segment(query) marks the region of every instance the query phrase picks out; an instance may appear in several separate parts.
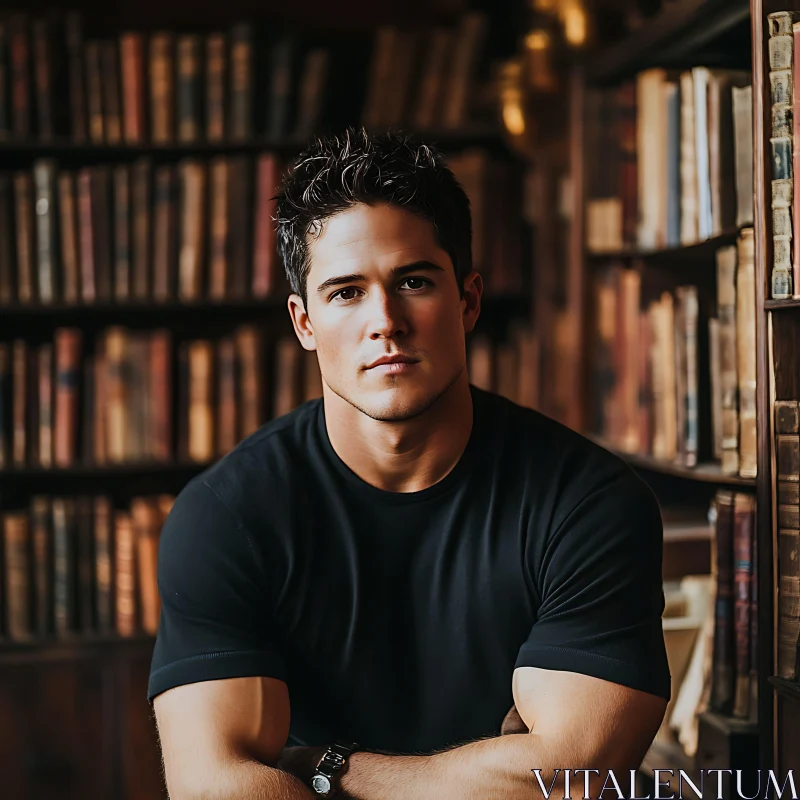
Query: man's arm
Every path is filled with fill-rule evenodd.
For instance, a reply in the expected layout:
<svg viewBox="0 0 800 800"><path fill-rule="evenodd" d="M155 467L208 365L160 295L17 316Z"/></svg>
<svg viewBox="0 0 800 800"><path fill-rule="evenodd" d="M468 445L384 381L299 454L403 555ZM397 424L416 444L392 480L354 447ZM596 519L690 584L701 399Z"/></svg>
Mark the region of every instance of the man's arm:
<svg viewBox="0 0 800 800"><path fill-rule="evenodd" d="M288 736L290 712L288 690L284 682L269 678L236 678L190 684L172 689L158 696L154 702L169 797L173 800L307 800L315 796L299 779L275 767Z"/></svg>
<svg viewBox="0 0 800 800"><path fill-rule="evenodd" d="M522 667L514 672L514 694L517 711L530 732L482 740L429 756L397 756L355 752L340 783L342 796L356 800L481 800L489 797L510 800L543 796L532 770L538 768L544 787L550 787L556 768L561 770L556 781L557 797L563 790L563 770L598 770L600 775L590 774L590 792L597 796L610 769L622 779L639 766L663 718L667 702L659 697L581 674ZM284 762L297 764L304 780L318 753L310 751L306 759L296 756ZM585 774L571 778L572 797L583 797Z"/></svg>

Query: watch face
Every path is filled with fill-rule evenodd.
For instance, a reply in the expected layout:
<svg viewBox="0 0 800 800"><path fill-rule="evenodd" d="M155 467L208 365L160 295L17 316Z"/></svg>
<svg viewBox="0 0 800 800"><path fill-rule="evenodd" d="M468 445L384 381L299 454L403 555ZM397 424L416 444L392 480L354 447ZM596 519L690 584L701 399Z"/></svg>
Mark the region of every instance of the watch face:
<svg viewBox="0 0 800 800"><path fill-rule="evenodd" d="M330 792L331 786L330 780L324 775L315 775L312 779L311 784L312 788L316 793L324 795L328 794Z"/></svg>

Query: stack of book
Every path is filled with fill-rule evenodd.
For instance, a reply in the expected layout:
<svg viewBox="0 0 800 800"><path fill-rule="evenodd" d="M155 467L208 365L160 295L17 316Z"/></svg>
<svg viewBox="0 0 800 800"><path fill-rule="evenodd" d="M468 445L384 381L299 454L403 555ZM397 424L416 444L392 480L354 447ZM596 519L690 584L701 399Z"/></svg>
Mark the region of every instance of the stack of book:
<svg viewBox="0 0 800 800"><path fill-rule="evenodd" d="M141 632L152 635L156 634L160 613L160 601L157 585L157 559L160 531L174 500L173 496L134 497L128 510L116 510L107 496L56 497L37 495L31 498L29 509L6 511L2 514L4 565L2 578L5 606L0 625L0 635L7 640L15 641L105 635L132 636Z"/></svg>
<svg viewBox="0 0 800 800"><path fill-rule="evenodd" d="M696 67L677 75L663 69L651 69L639 74L636 79L613 90L591 92L588 97L588 135L594 151L603 157L589 160L587 216L587 249L599 253L635 248L648 250L689 245L753 222L753 170L752 93L750 72Z"/></svg>
<svg viewBox="0 0 800 800"><path fill-rule="evenodd" d="M322 395L321 380L316 354L303 350L294 334L279 339L274 346L274 381L268 381L266 345L262 333L254 325L241 325L216 341L205 339L175 341L168 330L131 331L117 325L100 332L94 340L84 342L79 329L57 328L53 341L34 346L20 339L0 346L0 407L6 410L0 419L0 466L70 467L80 463L97 465L181 461L208 463L225 454L267 420L270 407L274 417L286 414L302 402ZM268 398L268 385L274 390Z"/></svg>
<svg viewBox="0 0 800 800"><path fill-rule="evenodd" d="M617 450L648 455L691 467L708 458L720 461L724 473L756 477L755 363L755 288L752 228L743 229L736 246L721 248L717 254L717 315L708 312L696 285L680 285L672 291L664 291L643 306L647 284L640 270L614 265L596 274L594 286L595 345L591 376L593 390L592 431Z"/></svg>
<svg viewBox="0 0 800 800"><path fill-rule="evenodd" d="M86 38L80 12L33 17L14 12L0 23L0 70L10 78L0 94L0 138L58 140L107 145L128 145L244 141L258 135L307 137L317 130L324 116L328 86L330 48L307 45L291 36L261 37L250 23L237 23L228 30L202 34L160 31L149 34L129 30L114 38Z"/></svg>
<svg viewBox="0 0 800 800"><path fill-rule="evenodd" d="M777 506L778 548L778 605L777 676L794 681L798 678L798 658L800 647L800 496L800 414L797 400L785 401L776 401L774 406Z"/></svg>
<svg viewBox="0 0 800 800"><path fill-rule="evenodd" d="M100 165L73 170L60 169L53 159L37 160L32 172L0 173L0 304L81 304L151 300L158 302L266 298L284 286L275 246L274 199L281 169L274 154L265 153L252 160L247 156L181 160L176 166L143 159L132 164Z"/></svg>
<svg viewBox="0 0 800 800"><path fill-rule="evenodd" d="M470 382L479 388L499 394L524 407L538 408L540 387L539 380L540 346L534 330L523 324L512 324L507 340L497 343L491 341L486 335L478 334L469 342L468 359L468 370Z"/></svg>

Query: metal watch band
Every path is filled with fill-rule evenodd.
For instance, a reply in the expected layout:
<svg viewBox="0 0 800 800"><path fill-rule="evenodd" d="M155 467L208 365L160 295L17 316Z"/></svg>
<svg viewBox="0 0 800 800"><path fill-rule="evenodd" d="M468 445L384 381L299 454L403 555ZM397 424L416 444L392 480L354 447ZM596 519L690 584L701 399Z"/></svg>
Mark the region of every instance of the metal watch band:
<svg viewBox="0 0 800 800"><path fill-rule="evenodd" d="M333 788L333 779L344 767L348 757L359 747L355 742L345 745L336 743L329 746L318 763L314 774L311 780L311 787L318 794L322 796L330 796Z"/></svg>

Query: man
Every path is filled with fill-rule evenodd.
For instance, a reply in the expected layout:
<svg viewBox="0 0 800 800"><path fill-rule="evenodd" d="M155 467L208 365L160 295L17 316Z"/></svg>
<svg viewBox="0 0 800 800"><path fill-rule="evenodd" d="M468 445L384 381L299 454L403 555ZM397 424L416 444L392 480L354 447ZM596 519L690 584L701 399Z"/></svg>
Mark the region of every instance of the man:
<svg viewBox="0 0 800 800"><path fill-rule="evenodd" d="M658 506L650 491L620 460L546 417L468 384L465 338L478 319L483 282L472 267L469 203L438 152L407 137L351 131L315 143L289 171L278 199L278 243L293 291L287 304L301 346L317 352L325 395L268 424L183 490L163 530L158 570L163 609L150 683L172 800L290 800L321 795L376 800L527 798L541 795L533 769L548 781L556 768L622 770L637 768L661 722L670 690L662 629L661 524Z"/></svg>

